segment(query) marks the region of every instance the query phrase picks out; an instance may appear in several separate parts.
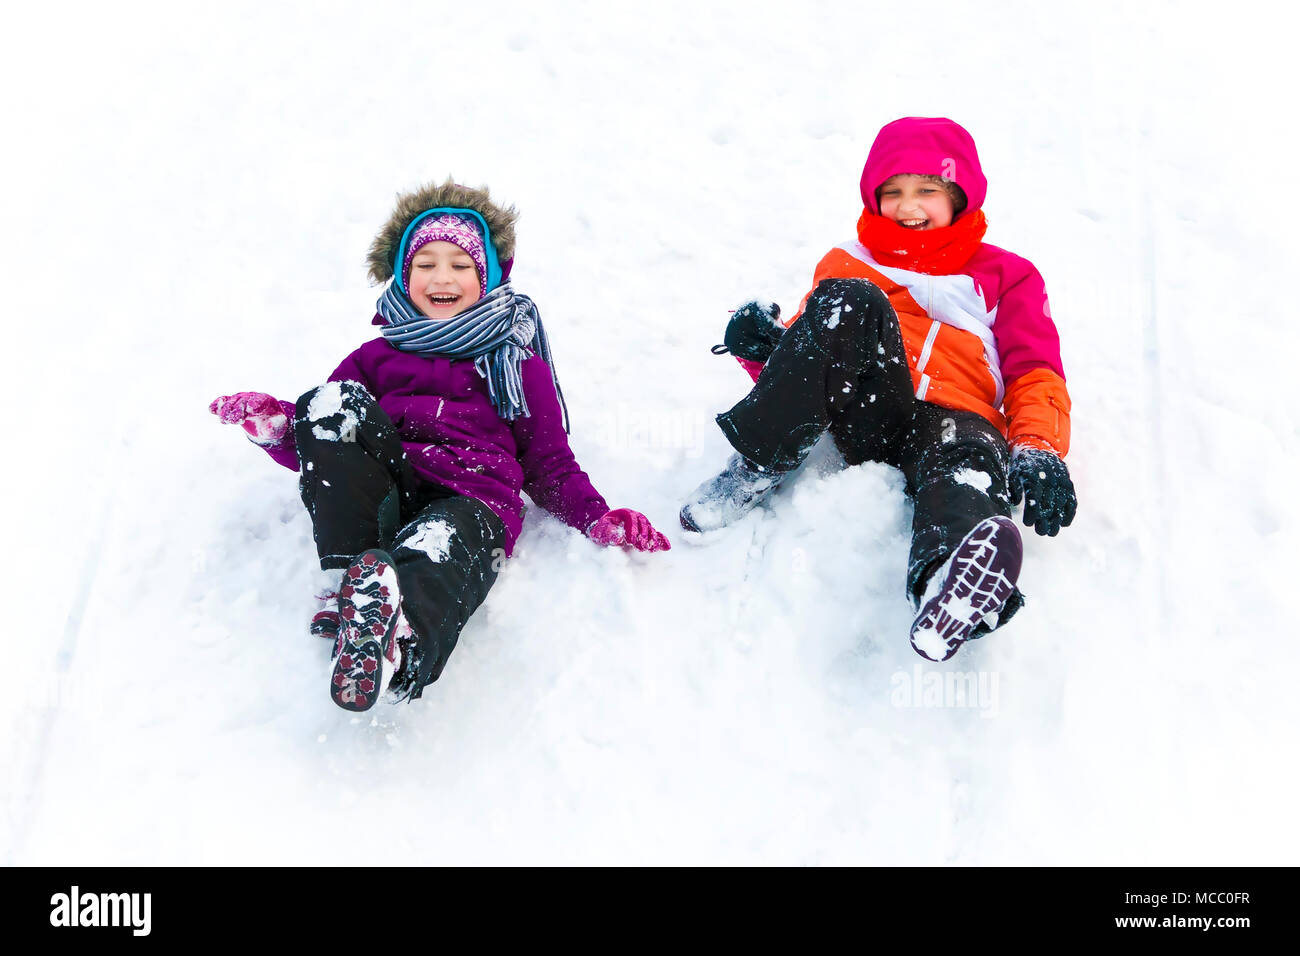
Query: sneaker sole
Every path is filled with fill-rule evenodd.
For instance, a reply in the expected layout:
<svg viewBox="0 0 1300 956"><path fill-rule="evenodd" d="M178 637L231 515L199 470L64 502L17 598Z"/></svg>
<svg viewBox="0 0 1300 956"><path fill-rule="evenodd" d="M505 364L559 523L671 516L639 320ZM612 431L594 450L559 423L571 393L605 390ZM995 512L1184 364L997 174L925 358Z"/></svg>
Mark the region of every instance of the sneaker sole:
<svg viewBox="0 0 1300 956"><path fill-rule="evenodd" d="M330 698L342 709L357 712L366 711L376 703L383 691L384 655L391 647L401 604L396 571L391 557L383 551L372 549L362 553L346 571L338 597L339 624L330 678Z"/></svg>
<svg viewBox="0 0 1300 956"><path fill-rule="evenodd" d="M340 619L337 610L323 610L315 614L310 624L310 634L332 640L337 636Z"/></svg>
<svg viewBox="0 0 1300 956"><path fill-rule="evenodd" d="M988 614L1000 610L1014 591L1023 560L1023 547L1018 530L1011 518L996 516L983 520L964 538L947 563L946 575L937 593L920 610L911 628L911 643L917 653L929 660L938 662L948 660L970 636L976 625Z"/></svg>

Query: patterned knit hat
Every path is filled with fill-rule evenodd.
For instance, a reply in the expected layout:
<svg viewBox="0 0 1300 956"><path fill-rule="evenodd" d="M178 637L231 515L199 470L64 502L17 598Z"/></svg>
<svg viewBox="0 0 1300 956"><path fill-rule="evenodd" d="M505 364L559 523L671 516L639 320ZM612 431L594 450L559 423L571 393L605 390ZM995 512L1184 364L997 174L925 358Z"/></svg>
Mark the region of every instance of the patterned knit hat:
<svg viewBox="0 0 1300 956"><path fill-rule="evenodd" d="M474 262L482 291L487 289L487 259L484 240L479 226L473 219L448 213L429 218L420 224L411 236L405 256L401 274L404 284L409 284L410 266L415 255L422 246L435 241L445 241L453 243L465 251Z"/></svg>

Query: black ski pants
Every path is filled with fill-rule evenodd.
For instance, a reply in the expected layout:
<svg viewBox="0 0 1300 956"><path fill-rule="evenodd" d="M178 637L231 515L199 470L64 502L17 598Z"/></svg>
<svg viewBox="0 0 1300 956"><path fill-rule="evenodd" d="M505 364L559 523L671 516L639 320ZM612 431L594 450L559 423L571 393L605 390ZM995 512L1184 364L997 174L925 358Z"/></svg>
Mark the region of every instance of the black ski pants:
<svg viewBox="0 0 1300 956"><path fill-rule="evenodd" d="M403 667L398 693L414 699L441 674L466 622L485 598L504 559L504 527L498 517L480 501L417 478L406 456L394 424L364 387L354 382L339 382L313 388L298 399L294 424L300 467L299 491L312 518L314 535L322 569L344 569L359 552L375 547L388 551L395 561L404 612L418 641Z"/></svg>
<svg viewBox="0 0 1300 956"><path fill-rule="evenodd" d="M917 601L932 573L978 522L993 515L1010 515L1007 476L1009 452L1005 439L991 423L975 413L945 408L915 397L898 319L885 293L866 279L824 279L811 294L803 315L783 335L749 394L716 420L735 449L752 462L779 473L797 467L827 430L850 466L872 460L900 468L915 506L907 579L908 596ZM1009 603L1012 614L1022 600L1018 593Z"/></svg>

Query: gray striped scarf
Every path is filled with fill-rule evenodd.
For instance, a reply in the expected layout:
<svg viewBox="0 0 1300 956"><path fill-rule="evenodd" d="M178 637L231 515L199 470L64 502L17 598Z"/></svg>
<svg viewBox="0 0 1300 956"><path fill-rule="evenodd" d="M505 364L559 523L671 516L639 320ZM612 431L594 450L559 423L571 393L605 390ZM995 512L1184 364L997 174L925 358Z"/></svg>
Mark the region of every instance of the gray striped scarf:
<svg viewBox="0 0 1300 956"><path fill-rule="evenodd" d="M569 419L546 334L537 308L528 296L515 293L507 280L466 311L446 320L430 319L419 312L395 282L391 282L378 300L377 311L386 324L380 329L385 339L396 348L426 356L454 359L473 359L480 376L487 380L489 396L499 416L513 422L519 414L530 416L522 384L521 363L527 356L526 347L541 356L547 363L562 411L565 431L569 432Z"/></svg>

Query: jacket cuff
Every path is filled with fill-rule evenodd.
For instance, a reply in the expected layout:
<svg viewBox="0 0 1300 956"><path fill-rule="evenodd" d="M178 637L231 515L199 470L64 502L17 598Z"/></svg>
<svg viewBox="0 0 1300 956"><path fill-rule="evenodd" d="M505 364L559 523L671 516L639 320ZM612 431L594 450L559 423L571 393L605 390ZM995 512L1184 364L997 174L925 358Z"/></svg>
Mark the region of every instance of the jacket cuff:
<svg viewBox="0 0 1300 956"><path fill-rule="evenodd" d="M247 436L251 442L266 452L276 463L294 471L299 470L299 465L294 428L295 424L296 406L292 403L279 400L281 410L285 413L287 421L286 429L280 439L276 443L264 444L253 441L252 436Z"/></svg>
<svg viewBox="0 0 1300 956"><path fill-rule="evenodd" d="M1071 431L1071 402L1064 379L1051 369L1037 368L1016 379L1006 388L1003 405L1007 420L1007 441L1010 446L1035 447L1050 451L1064 460L1069 448Z"/></svg>
<svg viewBox="0 0 1300 956"><path fill-rule="evenodd" d="M756 382L761 372L765 365L765 363L735 356L736 360L741 366L750 376L752 380Z"/></svg>
<svg viewBox="0 0 1300 956"><path fill-rule="evenodd" d="M1013 455L1017 449L1029 449L1046 451L1059 457L1063 457L1054 445L1049 441L1030 435L1022 435L1017 437L1011 445Z"/></svg>
<svg viewBox="0 0 1300 956"><path fill-rule="evenodd" d="M603 500L588 505L579 516L575 516L576 520L570 522L571 526L579 530L585 537L596 522L611 510Z"/></svg>

